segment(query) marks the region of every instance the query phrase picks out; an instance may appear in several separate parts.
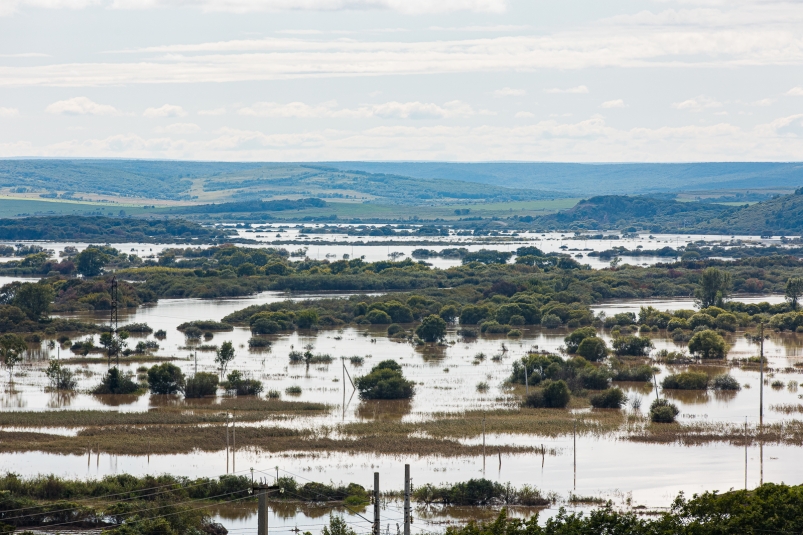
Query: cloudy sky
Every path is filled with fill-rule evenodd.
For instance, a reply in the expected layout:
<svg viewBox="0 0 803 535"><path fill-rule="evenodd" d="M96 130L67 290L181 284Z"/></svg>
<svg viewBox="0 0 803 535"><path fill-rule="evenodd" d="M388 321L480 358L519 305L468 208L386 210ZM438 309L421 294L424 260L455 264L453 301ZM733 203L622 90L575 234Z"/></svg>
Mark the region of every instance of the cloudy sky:
<svg viewBox="0 0 803 535"><path fill-rule="evenodd" d="M803 155L803 3L768 0L101 0L0 0L0 157L43 156L241 160L339 160L568 161L574 162L800 160Z"/></svg>

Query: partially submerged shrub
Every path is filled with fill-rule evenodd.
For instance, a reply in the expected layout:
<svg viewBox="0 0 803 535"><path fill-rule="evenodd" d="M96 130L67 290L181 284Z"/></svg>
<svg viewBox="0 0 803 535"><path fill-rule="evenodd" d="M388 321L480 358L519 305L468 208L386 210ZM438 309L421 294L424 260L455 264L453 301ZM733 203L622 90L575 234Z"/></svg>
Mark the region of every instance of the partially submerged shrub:
<svg viewBox="0 0 803 535"><path fill-rule="evenodd" d="M689 371L670 375L664 378L662 385L664 389L695 390L704 390L708 388L709 379L706 373L699 372Z"/></svg>
<svg viewBox="0 0 803 535"><path fill-rule="evenodd" d="M713 378L712 383L712 387L716 390L740 390L741 388L740 384L735 378L728 374L722 374Z"/></svg>
<svg viewBox="0 0 803 535"><path fill-rule="evenodd" d="M649 414L652 422L661 423L673 423L679 413L679 409L665 398L659 398L652 402Z"/></svg>
<svg viewBox="0 0 803 535"><path fill-rule="evenodd" d="M151 367L148 371L148 382L151 393L158 394L174 394L184 389L185 383L184 375L179 367L169 362L165 362Z"/></svg>
<svg viewBox="0 0 803 535"><path fill-rule="evenodd" d="M653 346L652 342L648 337L626 336L617 336L612 342L612 346L615 353L622 356L641 356L646 355Z"/></svg>
<svg viewBox="0 0 803 535"><path fill-rule="evenodd" d="M205 372L199 372L185 380L184 392L185 398L199 398L212 396L216 396L219 380L217 374Z"/></svg>
<svg viewBox="0 0 803 535"><path fill-rule="evenodd" d="M541 387L533 390L524 400L524 406L536 408L564 408L568 405L571 396L567 384L561 380L556 381L546 380L541 383Z"/></svg>
<svg viewBox="0 0 803 535"><path fill-rule="evenodd" d="M299 395L303 392L300 386L295 385L285 388L285 393L289 395Z"/></svg>
<svg viewBox="0 0 803 535"><path fill-rule="evenodd" d="M234 370L227 375L227 381L222 382L221 386L228 391L233 391L239 396L253 396L257 395L263 391L263 385L260 380L244 378L242 374L239 370Z"/></svg>
<svg viewBox="0 0 803 535"><path fill-rule="evenodd" d="M381 362L371 370L369 374L355 378L355 384L360 393L361 399L409 399L415 394L414 383L405 379L402 373L400 365L393 360L386 360Z"/></svg>
<svg viewBox="0 0 803 535"><path fill-rule="evenodd" d="M594 408L601 408L620 409L626 403L627 398L623 391L619 387L615 387L603 391L590 397L589 401Z"/></svg>
<svg viewBox="0 0 803 535"><path fill-rule="evenodd" d="M128 375L124 375L117 367L113 367L104 375L99 385L92 389L91 393L96 394L133 394L140 392L140 387Z"/></svg>
<svg viewBox="0 0 803 535"><path fill-rule="evenodd" d="M577 349L576 353L590 361L599 361L604 359L607 355L608 351L607 346L604 340L595 336L583 339L580 343Z"/></svg>
<svg viewBox="0 0 803 535"><path fill-rule="evenodd" d="M476 385L476 390L481 393L485 393L489 390L489 386L487 382L481 382Z"/></svg>
<svg viewBox="0 0 803 535"><path fill-rule="evenodd" d="M725 357L727 353L727 345L723 337L713 330L703 330L693 335L688 345L690 352L702 359L720 359Z"/></svg>
<svg viewBox="0 0 803 535"><path fill-rule="evenodd" d="M272 343L269 339L253 336L249 339L248 344L249 348L254 349L258 349L271 348Z"/></svg>
<svg viewBox="0 0 803 535"><path fill-rule="evenodd" d="M77 386L77 382L72 371L62 366L60 362L56 360L51 360L45 373L49 380L51 389L56 390L74 390Z"/></svg>

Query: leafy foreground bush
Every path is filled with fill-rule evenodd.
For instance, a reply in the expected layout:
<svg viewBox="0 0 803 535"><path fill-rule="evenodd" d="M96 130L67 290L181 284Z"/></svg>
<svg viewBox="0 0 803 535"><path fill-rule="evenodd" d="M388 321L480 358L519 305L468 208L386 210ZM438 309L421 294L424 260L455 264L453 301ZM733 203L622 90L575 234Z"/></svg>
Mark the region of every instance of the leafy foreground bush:
<svg viewBox="0 0 803 535"><path fill-rule="evenodd" d="M571 396L567 384L562 380L554 381L550 380L546 380L541 383L541 387L532 391L526 398L523 403L525 407L542 408L564 408L568 405Z"/></svg>
<svg viewBox="0 0 803 535"><path fill-rule="evenodd" d="M405 379L402 373L400 365L393 360L384 360L374 367L368 375L357 377L355 381L361 399L409 399L415 394L414 383Z"/></svg>
<svg viewBox="0 0 803 535"><path fill-rule="evenodd" d="M673 423L679 413L679 409L665 398L659 398L652 402L649 413L652 422L661 423Z"/></svg>
<svg viewBox="0 0 803 535"><path fill-rule="evenodd" d="M217 375L213 373L203 372L198 373L186 379L185 383L184 392L185 398L199 398L212 396L216 396L219 381Z"/></svg>
<svg viewBox="0 0 803 535"><path fill-rule="evenodd" d="M615 387L603 391L590 397L590 402L593 408L619 409L626 403L627 398L623 391L619 387Z"/></svg>
<svg viewBox="0 0 803 535"><path fill-rule="evenodd" d="M93 394L132 394L139 393L140 387L132 380L130 376L125 375L116 367L112 367L103 377L100 384L90 391Z"/></svg>
<svg viewBox="0 0 803 535"><path fill-rule="evenodd" d="M559 514L540 525L537 513L528 519L509 519L505 508L493 522L469 522L467 526L446 528L446 535L595 535L599 534L614 535L717 535L751 533L803 533L803 487L768 483L749 491L740 490L725 493L707 492L687 500L682 494L675 499L669 511L656 516L642 518L631 512L621 512L614 510L611 504L587 513L568 513L562 507Z"/></svg>

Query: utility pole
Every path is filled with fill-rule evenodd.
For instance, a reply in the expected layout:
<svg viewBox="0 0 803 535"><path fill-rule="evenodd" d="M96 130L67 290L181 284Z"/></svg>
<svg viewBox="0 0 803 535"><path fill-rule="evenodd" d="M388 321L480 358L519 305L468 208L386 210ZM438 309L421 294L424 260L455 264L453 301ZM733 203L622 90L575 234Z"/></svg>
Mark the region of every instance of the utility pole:
<svg viewBox="0 0 803 535"><path fill-rule="evenodd" d="M380 508L379 485L379 473L375 471L374 476L374 517L372 535L380 535Z"/></svg>
<svg viewBox="0 0 803 535"><path fill-rule="evenodd" d="M529 392L528 379L527 364L525 360L524 370L525 380L526 391L526 395L529 396Z"/></svg>
<svg viewBox="0 0 803 535"><path fill-rule="evenodd" d="M110 295L111 299L110 312L110 323L109 327L110 335L110 343L108 355L108 363L110 367L112 356L115 356L117 365L119 366L119 347L117 338L118 326L118 284L115 275L111 281Z"/></svg>
<svg viewBox="0 0 803 535"><path fill-rule="evenodd" d="M759 327L760 345L760 426L763 426L763 396L764 374L763 359L764 361L764 324L762 320Z"/></svg>
<svg viewBox="0 0 803 535"><path fill-rule="evenodd" d="M233 409L232 442L232 473L236 472L236 408Z"/></svg>
<svg viewBox="0 0 803 535"><path fill-rule="evenodd" d="M278 491L281 492L281 488L275 485L271 486L267 485L263 482L259 484L252 484L252 492L258 496L258 535L268 535L268 520L269 516L268 505L268 492Z"/></svg>
<svg viewBox="0 0 803 535"><path fill-rule="evenodd" d="M410 469L410 465L405 463L404 499L404 531L403 535L410 535L411 513L410 496L411 492Z"/></svg>

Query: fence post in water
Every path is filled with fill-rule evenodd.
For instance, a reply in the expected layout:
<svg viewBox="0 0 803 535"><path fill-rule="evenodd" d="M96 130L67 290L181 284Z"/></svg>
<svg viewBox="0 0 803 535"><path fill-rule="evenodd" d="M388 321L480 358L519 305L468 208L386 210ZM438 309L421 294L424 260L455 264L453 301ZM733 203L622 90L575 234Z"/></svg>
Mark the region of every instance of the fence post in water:
<svg viewBox="0 0 803 535"><path fill-rule="evenodd" d="M410 498L410 465L405 463L404 490L404 535L410 535L411 511Z"/></svg>
<svg viewBox="0 0 803 535"><path fill-rule="evenodd" d="M379 486L379 473L375 471L374 476L374 516L373 527L372 531L373 535L380 535L380 509Z"/></svg>

